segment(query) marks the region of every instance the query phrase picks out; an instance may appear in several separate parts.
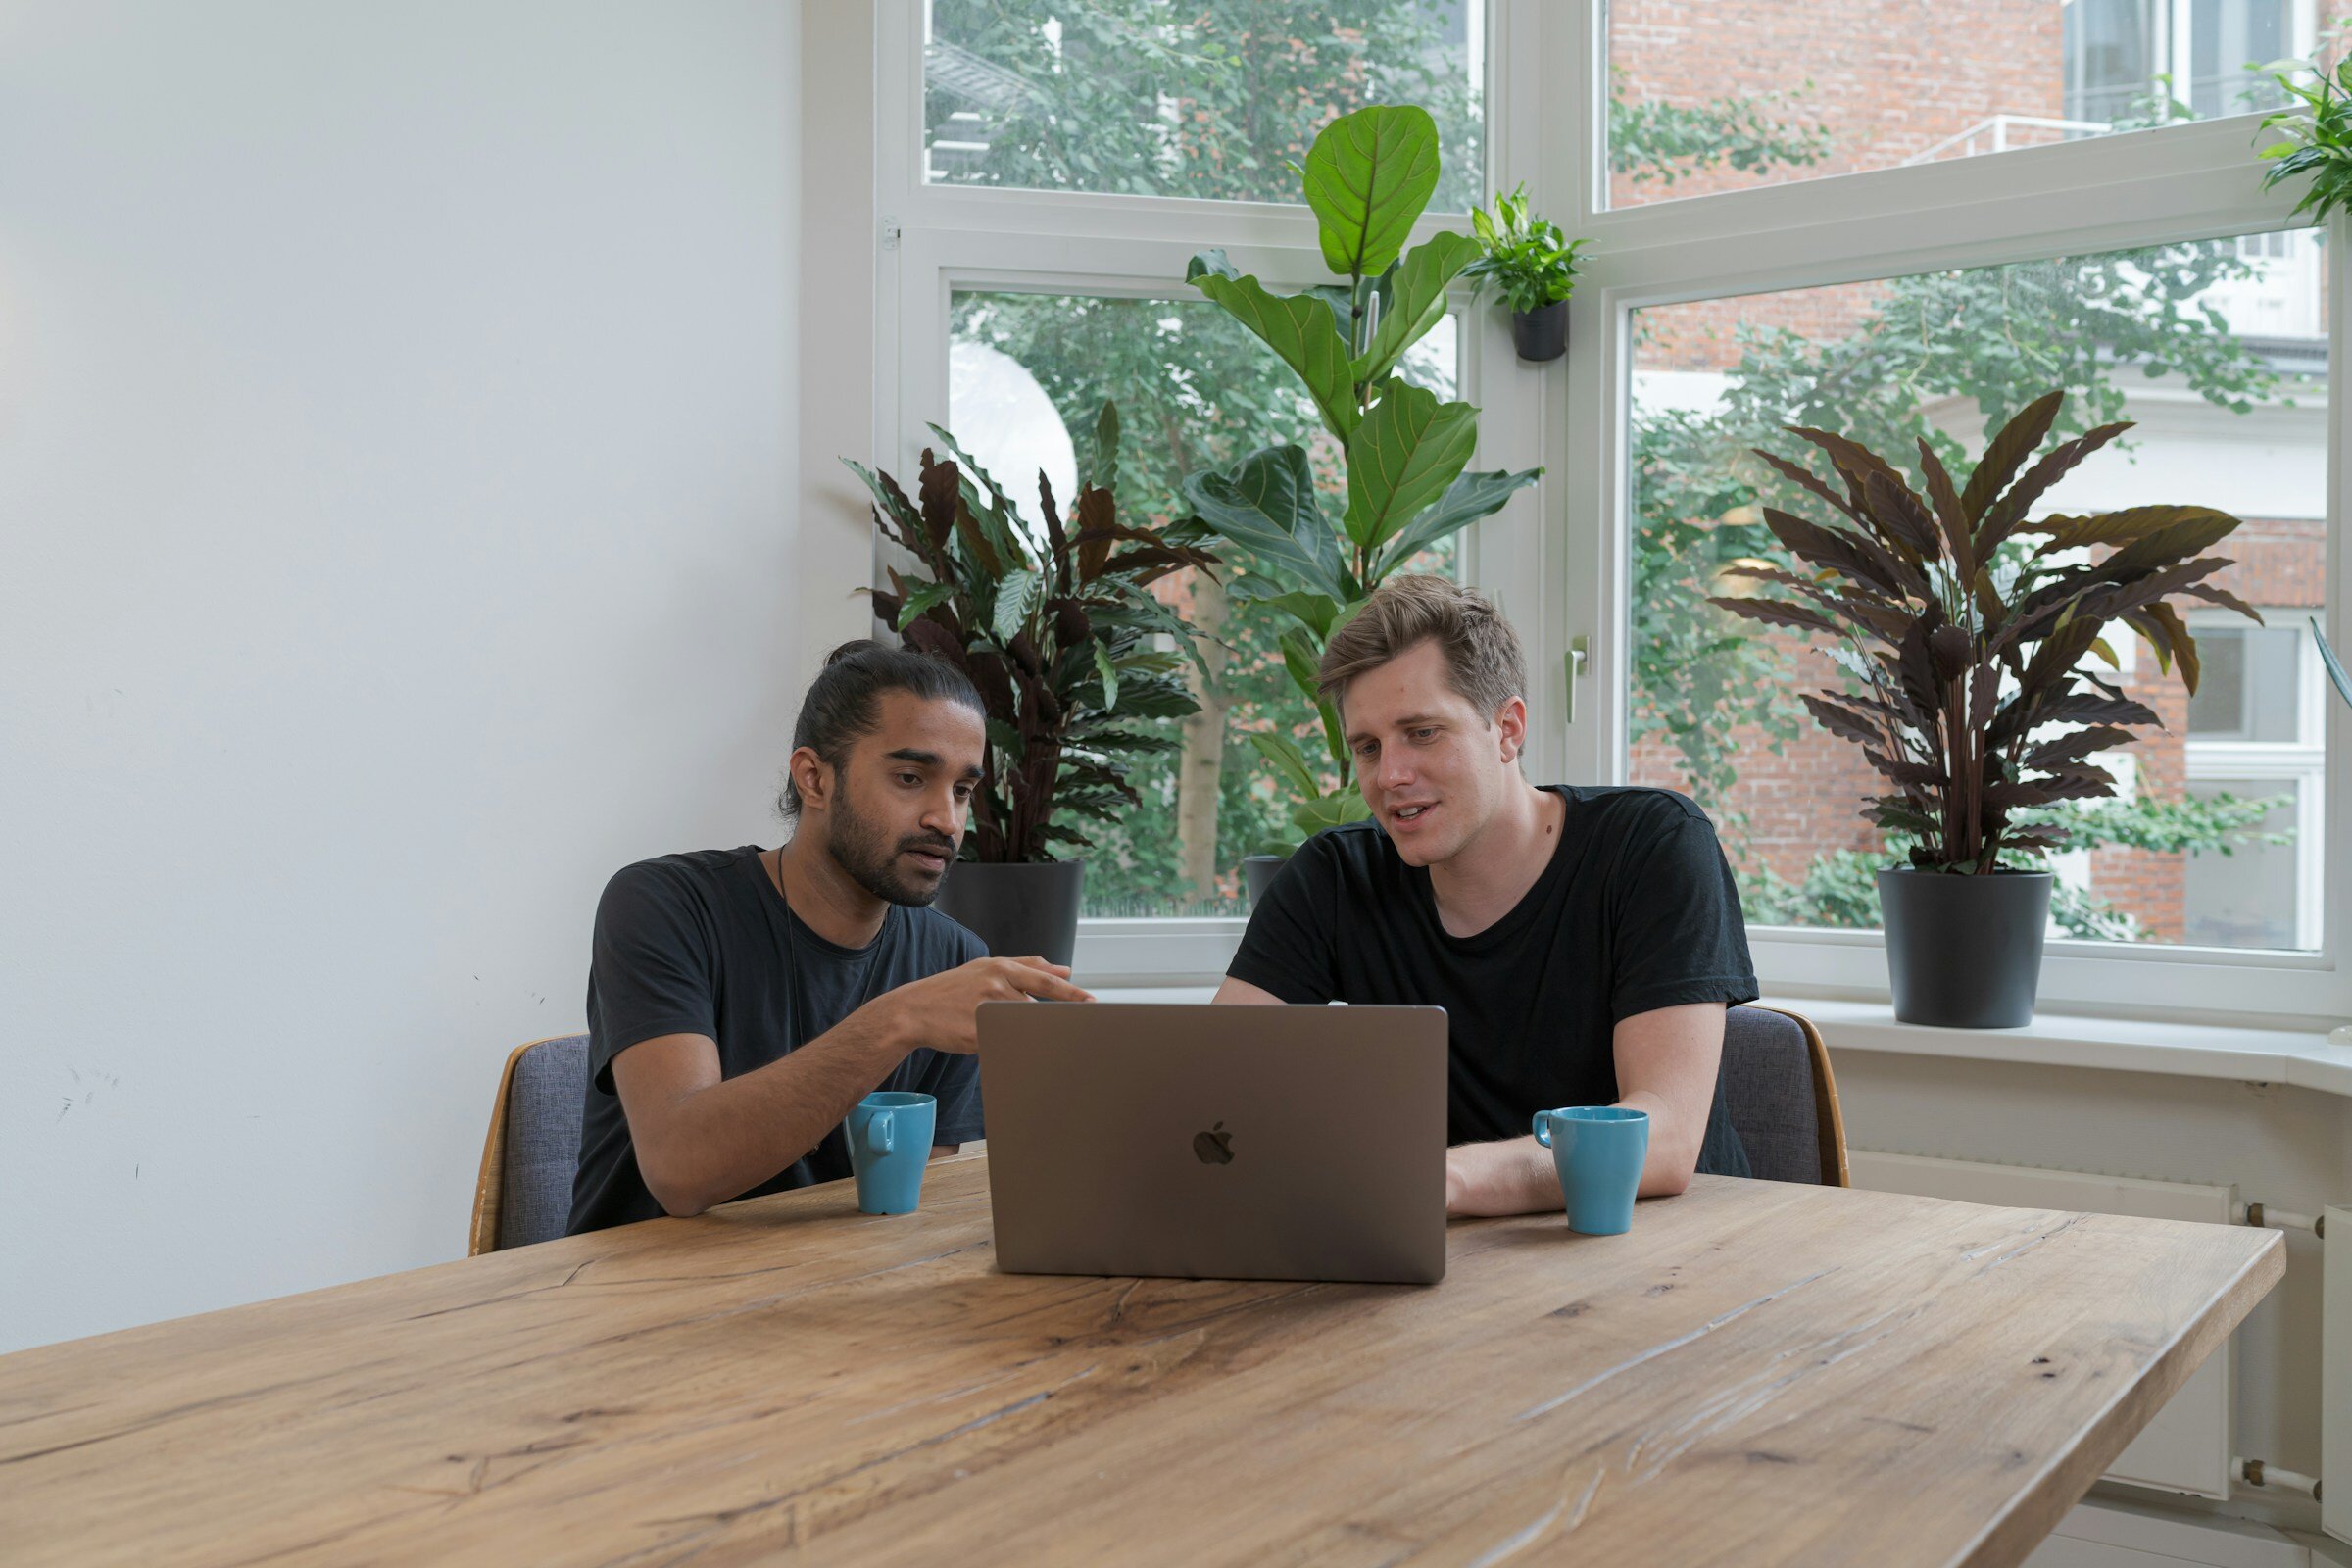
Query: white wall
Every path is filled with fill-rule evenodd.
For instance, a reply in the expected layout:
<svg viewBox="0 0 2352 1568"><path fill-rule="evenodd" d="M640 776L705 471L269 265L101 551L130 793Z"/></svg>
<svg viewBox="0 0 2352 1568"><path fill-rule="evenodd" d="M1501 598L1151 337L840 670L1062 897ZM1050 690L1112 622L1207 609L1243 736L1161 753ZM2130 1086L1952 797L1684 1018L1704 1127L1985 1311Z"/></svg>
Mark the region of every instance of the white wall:
<svg viewBox="0 0 2352 1568"><path fill-rule="evenodd" d="M581 1025L590 917L604 878L635 857L775 836L767 805L802 679L795 571L800 10L796 0L207 1L0 4L0 1350L458 1256L496 1071L512 1044Z"/></svg>

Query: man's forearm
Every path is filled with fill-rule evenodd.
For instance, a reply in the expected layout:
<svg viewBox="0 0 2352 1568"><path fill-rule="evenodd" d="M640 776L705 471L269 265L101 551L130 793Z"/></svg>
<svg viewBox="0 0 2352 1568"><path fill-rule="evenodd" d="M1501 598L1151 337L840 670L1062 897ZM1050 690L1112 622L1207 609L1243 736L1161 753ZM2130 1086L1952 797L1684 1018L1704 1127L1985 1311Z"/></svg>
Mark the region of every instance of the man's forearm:
<svg viewBox="0 0 2352 1568"><path fill-rule="evenodd" d="M1458 1146L1447 1150L1447 1212L1450 1217L1499 1216L1526 1213L1560 1206L1562 1200L1551 1152L1530 1137L1494 1143Z"/></svg>
<svg viewBox="0 0 2352 1568"><path fill-rule="evenodd" d="M1447 1213L1453 1217L1515 1215L1559 1207L1564 1200L1552 1152L1531 1137L1494 1143L1458 1146L1447 1151ZM1690 1127L1661 1097L1642 1091L1626 1095L1619 1104L1649 1113L1650 1131L1639 1197L1672 1196L1687 1190L1702 1129Z"/></svg>
<svg viewBox="0 0 2352 1568"><path fill-rule="evenodd" d="M1628 1108L1643 1110L1649 1117L1649 1136L1638 1197L1676 1196L1687 1190L1695 1165L1704 1132L1703 1124L1695 1125L1661 1096L1644 1090L1626 1093L1618 1103Z"/></svg>
<svg viewBox="0 0 2352 1568"><path fill-rule="evenodd" d="M662 1169L640 1171L664 1207L672 1214L694 1214L759 1186L810 1152L906 1054L908 1048L876 1010L867 1006L775 1061L741 1076L712 1083L678 1099L663 1121ZM640 1141L638 1157L645 1162L647 1145Z"/></svg>

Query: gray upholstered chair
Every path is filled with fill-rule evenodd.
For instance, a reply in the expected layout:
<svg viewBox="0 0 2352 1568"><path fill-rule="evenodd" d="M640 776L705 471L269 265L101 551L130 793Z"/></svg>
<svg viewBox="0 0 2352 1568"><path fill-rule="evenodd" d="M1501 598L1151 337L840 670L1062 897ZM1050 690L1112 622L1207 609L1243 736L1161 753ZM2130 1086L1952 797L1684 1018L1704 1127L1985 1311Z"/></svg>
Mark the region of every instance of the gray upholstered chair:
<svg viewBox="0 0 2352 1568"><path fill-rule="evenodd" d="M1722 1106L1745 1151L1755 1179L1840 1186L1850 1186L1841 1115L1825 1043L1812 1023L1799 1014L1757 1005L1740 1005L1728 1010L1722 1063Z"/></svg>
<svg viewBox="0 0 2352 1568"><path fill-rule="evenodd" d="M588 1036L572 1035L540 1040L517 1048L507 1057L490 1122L474 1199L469 1253L476 1254L545 1241L566 1234L588 1077Z"/></svg>

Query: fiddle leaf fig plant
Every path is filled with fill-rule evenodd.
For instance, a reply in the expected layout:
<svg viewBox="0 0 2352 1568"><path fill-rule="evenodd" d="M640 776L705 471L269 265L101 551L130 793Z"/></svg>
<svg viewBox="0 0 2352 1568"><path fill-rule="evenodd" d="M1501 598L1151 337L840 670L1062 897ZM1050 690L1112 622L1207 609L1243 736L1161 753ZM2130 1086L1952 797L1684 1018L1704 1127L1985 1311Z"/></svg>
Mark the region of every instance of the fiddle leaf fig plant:
<svg viewBox="0 0 2352 1568"><path fill-rule="evenodd" d="M1764 523L1810 573L1759 566L1740 575L1788 591L1788 598L1725 596L1710 602L1744 618L1839 640L1829 653L1853 678L1851 687L1803 695L1803 704L1825 730L1856 744L1889 786L1862 813L1890 834L1909 835L1911 865L1925 871L1986 874L2001 868L2003 855L2043 855L2066 846L2064 819L2032 808L2115 795L2116 777L2092 760L2160 720L2156 712L2085 667L2092 655L2117 663L2104 633L2116 622L2139 634L2193 695L2200 675L2197 649L2177 601L2216 604L2261 621L2252 607L2209 579L2232 562L2204 553L2240 525L2236 516L2195 505L2150 505L2092 514L2026 518L2035 500L2085 458L2132 426L2100 425L2032 461L2057 417L2064 394L2054 390L2025 407L2000 430L1962 486L1923 439L1918 446L1924 497L1880 456L1828 430L1788 427L1829 457L1831 478L1767 451L1754 455L1837 514L1827 526L1767 507Z"/></svg>
<svg viewBox="0 0 2352 1568"><path fill-rule="evenodd" d="M1326 640L1386 577L1418 554L1500 508L1543 470L1469 472L1477 438L1478 409L1412 383L1398 373L1407 352L1445 318L1448 290L1482 253L1477 238L1446 231L1405 248L1437 183L1439 145L1435 122L1416 106L1372 106L1336 119L1317 135L1301 168L1304 198L1316 218L1322 260L1342 281L1278 295L1213 248L1193 257L1186 278L1260 339L1297 374L1347 469L1344 506L1319 494L1308 449L1295 442L1266 446L1224 467L1187 475L1183 489L1202 527L1248 554L1264 574L1239 579L1232 591L1291 619L1281 641L1289 677L1318 709L1335 788L1325 791L1305 751L1290 735L1257 733L1249 738L1297 801L1290 815L1302 836L1365 815L1337 713L1317 697L1314 673Z"/></svg>
<svg viewBox="0 0 2352 1568"><path fill-rule="evenodd" d="M1198 525L1150 526L1122 521L1111 489L1116 473L1119 420L1106 403L1097 422L1092 460L1065 520L1044 474L1039 475L1039 528L1027 522L1009 498L943 427L929 426L946 456L923 452L915 500L889 476L848 462L873 495L877 527L915 560L917 571L888 570L889 588L872 592L874 608L912 647L952 663L970 677L984 704L988 746L965 843L965 858L986 862L1035 861L1089 845L1084 823L1117 821L1143 803L1127 778L1129 758L1180 749L1158 721L1199 711L1180 671L1188 654L1198 662L1197 630L1148 590L1156 579L1183 568L1210 571L1220 564Z"/></svg>

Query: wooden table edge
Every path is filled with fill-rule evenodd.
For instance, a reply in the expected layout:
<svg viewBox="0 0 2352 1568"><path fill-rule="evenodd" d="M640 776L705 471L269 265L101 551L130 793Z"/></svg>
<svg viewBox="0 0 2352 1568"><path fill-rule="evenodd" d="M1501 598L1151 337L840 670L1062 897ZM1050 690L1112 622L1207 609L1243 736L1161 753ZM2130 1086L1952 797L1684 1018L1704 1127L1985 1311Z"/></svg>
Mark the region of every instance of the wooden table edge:
<svg viewBox="0 0 2352 1568"><path fill-rule="evenodd" d="M2040 1471L1954 1560L1955 1568L2014 1568L2025 1561L2179 1389L2216 1350L2227 1353L2228 1340L2285 1275L2285 1245L2282 1233L2266 1232L2259 1248L2209 1300L2205 1309L2163 1347L2139 1380L2118 1388L2114 1396L2092 1416L2075 1445L2045 1462ZM2134 1408L2146 1412L2134 1423L2130 1418Z"/></svg>

